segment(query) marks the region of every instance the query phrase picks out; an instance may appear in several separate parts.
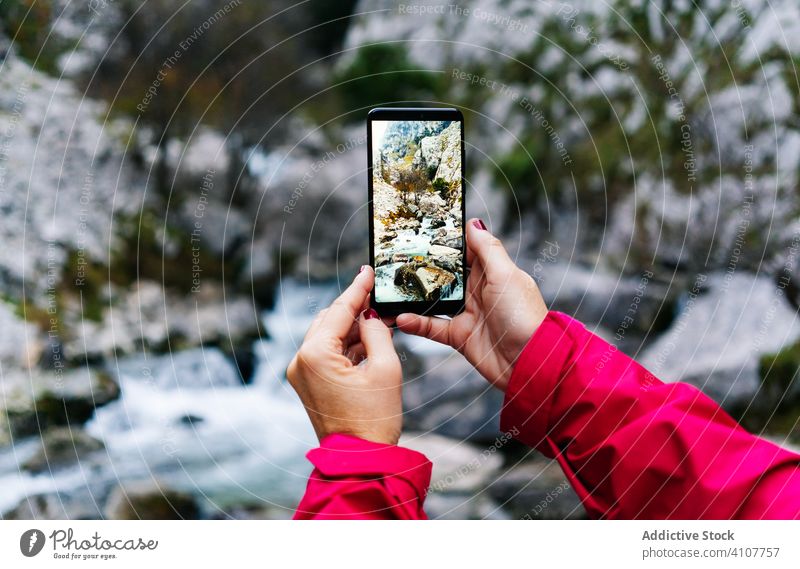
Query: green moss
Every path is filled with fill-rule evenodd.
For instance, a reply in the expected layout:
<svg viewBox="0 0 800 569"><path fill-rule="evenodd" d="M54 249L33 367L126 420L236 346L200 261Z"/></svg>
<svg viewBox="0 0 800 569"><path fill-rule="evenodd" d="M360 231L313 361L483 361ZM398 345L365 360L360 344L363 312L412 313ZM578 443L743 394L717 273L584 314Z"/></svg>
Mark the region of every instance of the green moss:
<svg viewBox="0 0 800 569"><path fill-rule="evenodd" d="M384 43L380 44L365 45L359 48L351 64L335 76L335 82L340 84L340 94L350 109L364 109L398 101L435 100L444 92L446 84L440 71L423 69L409 61L406 52L406 46L402 43ZM352 119L363 119L363 115L359 114Z"/></svg>
<svg viewBox="0 0 800 569"><path fill-rule="evenodd" d="M118 216L115 220L117 238L111 253L110 266L110 281L124 287L140 280L151 280L163 284L165 288L181 293L188 294L196 283L193 268L198 266L202 269L201 280L223 281L223 276L233 281L241 270L240 262L229 256L224 261L210 252L210 248L192 240L191 233L165 223L151 212L144 211L138 214Z"/></svg>
<svg viewBox="0 0 800 569"><path fill-rule="evenodd" d="M800 367L800 341L783 349L776 353L766 354L761 357L759 363L759 369L761 380L761 394L771 402L788 405L800 402L800 393L797 387L797 378Z"/></svg>
<svg viewBox="0 0 800 569"><path fill-rule="evenodd" d="M41 71L54 75L58 75L58 67L57 63L60 56L74 49L77 44L73 41L67 41L51 33L52 24L55 14L53 3L48 0L6 0L0 3L0 25L6 34L13 42L20 56Z"/></svg>
<svg viewBox="0 0 800 569"><path fill-rule="evenodd" d="M800 443L800 391L797 387L797 378L800 367L800 341L784 348L776 353L766 354L761 357L759 363L759 372L761 380L760 390L751 402L743 409L734 412L744 427L752 432L759 433L774 434L781 437L788 435L791 440Z"/></svg>

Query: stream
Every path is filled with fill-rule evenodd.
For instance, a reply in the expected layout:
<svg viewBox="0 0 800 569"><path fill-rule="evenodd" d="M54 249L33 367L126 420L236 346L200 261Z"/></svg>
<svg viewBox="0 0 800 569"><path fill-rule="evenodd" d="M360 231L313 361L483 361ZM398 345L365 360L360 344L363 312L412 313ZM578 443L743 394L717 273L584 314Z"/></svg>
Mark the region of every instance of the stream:
<svg viewBox="0 0 800 569"><path fill-rule="evenodd" d="M0 513L12 508L28 495L54 493L62 497L86 495L101 504L106 491L120 482L154 480L164 487L190 491L201 498L201 504L209 514L221 515L232 506L254 504L292 509L302 495L311 468L304 455L317 441L304 410L293 390L285 381L284 372L315 313L332 301L338 290L333 284L317 285L287 281L282 284L274 309L261 317L270 338L256 342L257 363L252 383L243 386L232 361L215 348L197 348L159 356L135 355L119 359L110 366L119 379L121 398L97 410L84 429L105 444L105 449L78 465L34 475L18 466L34 453L39 445L37 438L20 441L0 452Z"/></svg>

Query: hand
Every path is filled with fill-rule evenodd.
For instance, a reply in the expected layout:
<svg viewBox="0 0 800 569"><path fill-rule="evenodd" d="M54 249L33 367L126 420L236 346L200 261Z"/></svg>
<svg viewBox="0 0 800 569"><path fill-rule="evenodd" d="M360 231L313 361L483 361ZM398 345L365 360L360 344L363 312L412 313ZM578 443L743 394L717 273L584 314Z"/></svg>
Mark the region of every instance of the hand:
<svg viewBox="0 0 800 569"><path fill-rule="evenodd" d="M352 283L328 308L320 312L310 327L301 347L287 369L288 380L300 397L319 439L334 433L342 433L385 444L397 444L402 426L402 401L401 397L402 375L400 361L392 342L392 332L379 318L375 311L368 308L370 292L374 283L374 273L371 267L363 267Z"/></svg>
<svg viewBox="0 0 800 569"><path fill-rule="evenodd" d="M470 271L467 281L465 310L451 320L410 314L401 314L397 319L397 326L406 333L422 336L455 348L493 385L505 392L515 362L527 342L546 316L547 308L533 278L517 267L508 255L500 240L487 231L482 221L472 218L467 225L467 261Z"/></svg>

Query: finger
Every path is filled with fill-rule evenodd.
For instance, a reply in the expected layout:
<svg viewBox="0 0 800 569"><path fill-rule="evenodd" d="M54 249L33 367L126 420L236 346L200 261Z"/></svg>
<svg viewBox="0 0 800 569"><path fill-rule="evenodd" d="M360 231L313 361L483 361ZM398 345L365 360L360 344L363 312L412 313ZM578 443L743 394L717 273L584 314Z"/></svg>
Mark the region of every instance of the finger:
<svg viewBox="0 0 800 569"><path fill-rule="evenodd" d="M372 309L368 309L362 313L359 320L361 336L361 340L365 348L367 360L367 365L374 367L378 366L383 367L387 365L396 365L400 363L392 339L392 330L379 318L377 313Z"/></svg>
<svg viewBox="0 0 800 569"><path fill-rule="evenodd" d="M467 241L468 257L479 261L487 278L491 279L504 277L512 270L517 267L509 256L501 241L489 232L481 220L474 218L469 220L466 233Z"/></svg>
<svg viewBox="0 0 800 569"><path fill-rule="evenodd" d="M362 342L358 342L350 346L346 351L346 355L354 365L358 365L367 357L366 352L366 348Z"/></svg>
<svg viewBox="0 0 800 569"><path fill-rule="evenodd" d="M352 282L337 299L335 299L322 318L317 329L317 333L323 333L332 337L344 339L367 301L374 282L374 272L372 268L365 265Z"/></svg>
<svg viewBox="0 0 800 569"><path fill-rule="evenodd" d="M405 313L397 316L397 325L400 330L406 333L424 337L429 339L446 345L450 345L450 320L434 317L423 316L415 314Z"/></svg>

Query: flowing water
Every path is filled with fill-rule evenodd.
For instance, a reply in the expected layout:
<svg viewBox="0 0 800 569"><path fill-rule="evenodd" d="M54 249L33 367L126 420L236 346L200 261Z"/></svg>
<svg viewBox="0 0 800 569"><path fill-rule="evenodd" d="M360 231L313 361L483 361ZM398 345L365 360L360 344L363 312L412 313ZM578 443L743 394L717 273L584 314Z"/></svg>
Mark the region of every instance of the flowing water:
<svg viewBox="0 0 800 569"><path fill-rule="evenodd" d="M431 243L438 229L431 226L433 218L424 217L418 233L411 229L397 231L397 237L391 241L392 246L389 250L393 253L402 253L410 256L427 256ZM384 264L375 270L376 276L375 289L379 291L378 298L379 302L392 302L419 301L418 297L406 293L394 284L394 275L398 268L402 266L403 262ZM457 299L463 297L463 280L462 275L456 274L457 281L450 294L442 298L442 300ZM451 231L456 229L452 218L448 215L445 219L444 230Z"/></svg>
<svg viewBox="0 0 800 569"><path fill-rule="evenodd" d="M293 508L303 492L311 467L303 456L317 441L301 403L285 381L284 372L316 311L328 305L337 293L336 285L311 285L289 281L282 284L275 308L263 316L263 325L270 338L256 342L257 367L251 385L242 385L233 363L216 348L199 348L156 357L141 354L118 360L110 370L120 378L121 398L97 410L85 430L104 442L106 449L90 469L77 465L35 476L17 466L36 451L37 439L21 441L0 453L0 512L9 510L26 496L42 493L101 495L117 482L155 480L165 487L188 490L200 495L211 512L239 504L257 504Z"/></svg>

